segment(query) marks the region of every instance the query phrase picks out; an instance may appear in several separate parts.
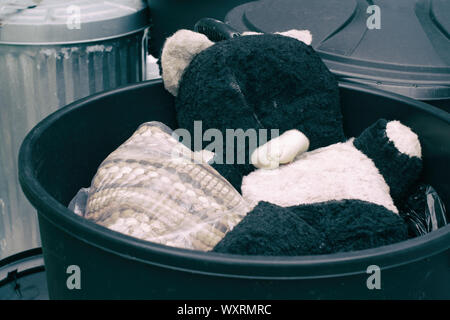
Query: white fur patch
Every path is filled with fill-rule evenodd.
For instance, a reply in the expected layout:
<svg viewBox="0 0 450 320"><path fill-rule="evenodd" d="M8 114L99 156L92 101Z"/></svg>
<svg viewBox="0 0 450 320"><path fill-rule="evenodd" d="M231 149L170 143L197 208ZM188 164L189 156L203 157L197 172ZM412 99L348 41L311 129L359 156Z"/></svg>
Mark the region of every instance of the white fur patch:
<svg viewBox="0 0 450 320"><path fill-rule="evenodd" d="M381 205L394 212L399 213L389 193L389 187L371 159L355 148L352 139L344 143L339 143L299 155L293 162L273 170L258 169L244 178L242 184L242 193L245 199L252 201L266 201L283 207L321 202L332 200L357 199Z"/></svg>
<svg viewBox="0 0 450 320"><path fill-rule="evenodd" d="M310 45L312 41L312 36L309 30L300 30L293 29L283 32L279 32L275 33L278 34L293 38L305 43L305 44Z"/></svg>
<svg viewBox="0 0 450 320"><path fill-rule="evenodd" d="M305 43L305 44L310 45L312 41L312 35L309 30L300 30L292 29L287 31L281 32L277 32L274 34L279 34L285 36L293 38ZM246 31L241 34L242 36L255 35L261 35L264 33L250 31Z"/></svg>
<svg viewBox="0 0 450 320"><path fill-rule="evenodd" d="M241 34L242 36L255 35L261 35L264 33L250 31L246 31Z"/></svg>
<svg viewBox="0 0 450 320"><path fill-rule="evenodd" d="M183 29L178 31L166 40L162 52L161 58L162 76L166 90L175 96L177 95L179 83L183 73L192 60L194 56L214 44L213 42L208 39L205 35L188 30Z"/></svg>
<svg viewBox="0 0 450 320"><path fill-rule="evenodd" d="M398 121L389 121L386 126L386 134L389 140L392 141L396 148L401 152L411 157L415 156L416 157L421 158L421 146L417 135L408 127L404 125Z"/></svg>

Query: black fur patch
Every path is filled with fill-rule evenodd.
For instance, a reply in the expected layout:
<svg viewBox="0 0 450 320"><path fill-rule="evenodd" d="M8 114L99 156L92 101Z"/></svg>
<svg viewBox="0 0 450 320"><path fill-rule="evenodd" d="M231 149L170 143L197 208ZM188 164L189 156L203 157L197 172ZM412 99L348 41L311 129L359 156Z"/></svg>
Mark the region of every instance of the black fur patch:
<svg viewBox="0 0 450 320"><path fill-rule="evenodd" d="M354 251L368 249L403 241L408 239L408 226L400 216L382 206L368 202L359 200L342 200L340 201L331 201L309 205L292 207L291 210L317 230L321 234L326 236L327 246L323 253L332 252L341 252Z"/></svg>
<svg viewBox="0 0 450 320"><path fill-rule="evenodd" d="M267 202L260 202L245 218L216 245L213 251L217 252L237 254L252 255L291 256L299 255L320 254L326 247L324 237L307 223L298 215L287 208L280 207Z"/></svg>
<svg viewBox="0 0 450 320"><path fill-rule="evenodd" d="M239 171L232 165L222 164L218 164L214 163L210 165L220 173L222 177L226 179L239 193L242 193L241 190L242 181L243 177L240 171Z"/></svg>
<svg viewBox="0 0 450 320"><path fill-rule="evenodd" d="M300 255L322 254L360 250L372 248L390 244L408 239L407 225L401 217L382 206L359 200L339 200L284 208L265 202L261 202L231 231L217 244L213 251L217 252L250 255L271 255L278 256L289 255L293 256Z"/></svg>

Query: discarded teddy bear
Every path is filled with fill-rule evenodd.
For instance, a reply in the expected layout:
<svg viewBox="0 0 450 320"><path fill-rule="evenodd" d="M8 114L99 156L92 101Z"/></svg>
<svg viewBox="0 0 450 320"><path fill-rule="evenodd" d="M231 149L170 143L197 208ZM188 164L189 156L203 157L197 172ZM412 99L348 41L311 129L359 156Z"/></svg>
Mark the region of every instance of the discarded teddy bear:
<svg viewBox="0 0 450 320"><path fill-rule="evenodd" d="M205 36L186 30L180 30L167 40L161 56L162 73L166 88L175 95L177 115L180 126L192 131L194 121L201 120L204 129L214 128L223 132L227 129L279 129L282 135L266 142L258 141L256 149L246 148L245 164L211 164L241 192L246 200L260 202L242 221L219 242L213 251L240 254L281 255L298 255L326 253L364 249L392 243L407 239L407 228L394 203L419 176L421 169L421 155L419 139L409 128L396 121L381 120L367 129L357 138L345 142L339 99L337 82L313 49L297 39L281 34L248 35L212 44ZM301 31L291 32L286 35L306 34ZM276 140L276 147L266 147ZM302 154L309 146L312 151Z"/></svg>

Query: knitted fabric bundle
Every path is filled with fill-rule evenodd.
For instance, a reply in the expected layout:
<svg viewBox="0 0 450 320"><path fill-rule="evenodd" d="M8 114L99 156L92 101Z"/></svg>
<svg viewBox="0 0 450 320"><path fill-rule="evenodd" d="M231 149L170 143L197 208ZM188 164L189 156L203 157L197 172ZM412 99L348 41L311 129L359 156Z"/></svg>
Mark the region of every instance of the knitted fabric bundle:
<svg viewBox="0 0 450 320"><path fill-rule="evenodd" d="M188 129L193 134L195 120L202 120L203 131L211 128L218 129L225 137L226 129L268 129L267 140L271 140L270 129L279 129L279 134L291 129L298 129L310 139L310 149L318 148L344 140L342 117L340 108L337 81L312 48L300 41L286 36L270 34L244 36L217 43L198 53L186 68L181 79L176 100L177 117L180 127ZM228 165L217 164L212 165L239 190L242 177L255 169L249 162L249 156L253 150L249 145L242 149L245 153L245 164L237 164L238 157L243 155L238 153L235 140L233 168ZM210 143L205 141L201 148L205 147ZM222 158L225 162L227 149Z"/></svg>

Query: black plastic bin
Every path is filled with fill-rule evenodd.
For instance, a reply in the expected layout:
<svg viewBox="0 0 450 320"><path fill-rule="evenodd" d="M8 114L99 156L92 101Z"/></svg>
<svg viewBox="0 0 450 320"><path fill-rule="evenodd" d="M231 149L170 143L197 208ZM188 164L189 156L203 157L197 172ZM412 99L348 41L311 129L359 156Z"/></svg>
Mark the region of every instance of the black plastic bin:
<svg viewBox="0 0 450 320"><path fill-rule="evenodd" d="M101 227L74 214L65 207L80 188L89 186L98 166L104 158L134 132L141 123L152 120L161 121L175 129L176 124L172 97L164 90L161 80L156 80L127 86L78 101L54 113L37 125L24 140L19 157L19 178L25 194L38 211L50 298L56 299L167 298L193 299L200 298L285 298L289 299L346 298L368 299L399 298L450 298L450 225L420 237L396 244L363 251L315 256L289 257L265 257L216 254L174 248L139 240ZM420 135L424 154L424 181L434 186L448 207L450 202L449 170L450 156L450 115L438 109L408 98L355 84L340 84L346 134L355 136L378 118L398 119L410 126ZM81 289L68 290L66 283L68 276L67 267L75 264L81 269ZM367 288L367 267L377 265L381 270L381 290Z"/></svg>

